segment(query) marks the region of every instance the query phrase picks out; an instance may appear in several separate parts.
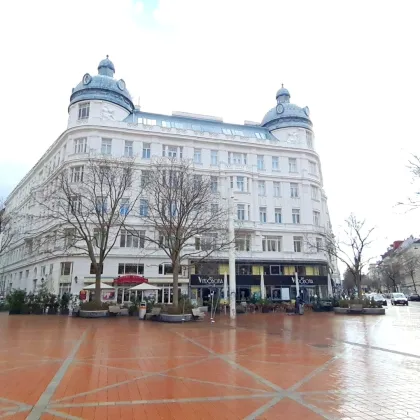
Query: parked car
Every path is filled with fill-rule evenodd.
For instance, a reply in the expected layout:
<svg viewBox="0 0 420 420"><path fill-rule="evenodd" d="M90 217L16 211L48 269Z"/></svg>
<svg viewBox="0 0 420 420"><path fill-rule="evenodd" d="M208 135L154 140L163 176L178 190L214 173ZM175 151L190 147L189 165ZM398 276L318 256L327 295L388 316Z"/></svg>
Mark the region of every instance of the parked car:
<svg viewBox="0 0 420 420"><path fill-rule="evenodd" d="M383 306L387 306L387 301L385 297L381 294L373 293L366 296L371 300L373 299L376 303L380 303Z"/></svg>
<svg viewBox="0 0 420 420"><path fill-rule="evenodd" d="M402 293L392 293L391 301L391 305L404 305L408 306L408 301L404 294Z"/></svg>
<svg viewBox="0 0 420 420"><path fill-rule="evenodd" d="M413 301L420 301L420 296L419 294L411 293L413 294L409 295L408 300Z"/></svg>

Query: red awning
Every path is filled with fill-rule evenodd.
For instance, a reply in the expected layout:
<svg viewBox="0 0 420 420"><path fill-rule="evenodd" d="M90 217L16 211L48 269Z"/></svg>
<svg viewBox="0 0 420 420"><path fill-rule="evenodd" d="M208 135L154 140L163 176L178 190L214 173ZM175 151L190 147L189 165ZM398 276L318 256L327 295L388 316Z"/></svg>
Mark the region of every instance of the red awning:
<svg viewBox="0 0 420 420"><path fill-rule="evenodd" d="M144 283L148 283L148 279L145 278L141 276L132 274L134 275L124 275L117 277L119 278L114 279L114 283L118 285L123 285L132 284L136 285Z"/></svg>

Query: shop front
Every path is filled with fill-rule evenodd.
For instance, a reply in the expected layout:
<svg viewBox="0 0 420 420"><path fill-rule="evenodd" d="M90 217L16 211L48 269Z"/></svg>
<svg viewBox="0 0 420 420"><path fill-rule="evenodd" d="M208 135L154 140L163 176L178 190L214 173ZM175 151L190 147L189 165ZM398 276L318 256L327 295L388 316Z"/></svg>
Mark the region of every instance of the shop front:
<svg viewBox="0 0 420 420"><path fill-rule="evenodd" d="M129 275L124 275L117 277L114 281L115 292L116 302L120 304L128 303L134 300L136 295L135 291L129 290L133 287L143 283L148 283L148 279L138 275L134 275L128 274Z"/></svg>
<svg viewBox="0 0 420 420"><path fill-rule="evenodd" d="M224 279L224 275L203 275L195 274L190 276L190 290L191 298L203 303L210 300L211 293L213 292L223 300ZM276 302L285 301L289 301L296 298L296 281L294 276L274 275L263 275L266 298ZM261 297L261 275L236 275L236 298L237 302L255 300ZM324 298L328 297L328 276L299 276L299 289L302 294L305 301L309 302L311 298L316 297ZM227 276L227 282L229 286L229 276Z"/></svg>

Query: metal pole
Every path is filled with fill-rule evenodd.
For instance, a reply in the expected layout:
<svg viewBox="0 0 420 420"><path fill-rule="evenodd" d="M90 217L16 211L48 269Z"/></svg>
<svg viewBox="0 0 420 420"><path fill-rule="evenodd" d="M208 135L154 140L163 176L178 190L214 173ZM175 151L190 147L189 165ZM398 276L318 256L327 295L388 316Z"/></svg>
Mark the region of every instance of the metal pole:
<svg viewBox="0 0 420 420"><path fill-rule="evenodd" d="M296 293L296 298L298 298L300 292L299 287L299 283L298 274L299 273L295 272L295 277Z"/></svg>
<svg viewBox="0 0 420 420"><path fill-rule="evenodd" d="M234 223L233 214L234 210L233 207L234 203L233 200L233 196L231 195L228 203L229 207L228 217L229 219L229 257L229 279L230 313L230 317L233 321L236 317L236 281L235 262L236 264L235 255L235 242Z"/></svg>

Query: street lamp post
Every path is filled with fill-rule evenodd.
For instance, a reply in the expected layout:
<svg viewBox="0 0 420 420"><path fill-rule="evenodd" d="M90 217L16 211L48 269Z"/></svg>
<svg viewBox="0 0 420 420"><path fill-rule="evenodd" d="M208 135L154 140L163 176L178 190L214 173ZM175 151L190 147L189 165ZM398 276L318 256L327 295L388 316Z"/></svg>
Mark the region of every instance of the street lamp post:
<svg viewBox="0 0 420 420"><path fill-rule="evenodd" d="M229 281L230 313L230 317L233 321L236 317L236 277L235 262L236 264L235 255L235 244L234 223L233 214L234 210L233 206L234 202L234 198L231 194L229 201L229 208L228 213L229 221L228 219L229 239Z"/></svg>

